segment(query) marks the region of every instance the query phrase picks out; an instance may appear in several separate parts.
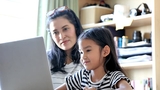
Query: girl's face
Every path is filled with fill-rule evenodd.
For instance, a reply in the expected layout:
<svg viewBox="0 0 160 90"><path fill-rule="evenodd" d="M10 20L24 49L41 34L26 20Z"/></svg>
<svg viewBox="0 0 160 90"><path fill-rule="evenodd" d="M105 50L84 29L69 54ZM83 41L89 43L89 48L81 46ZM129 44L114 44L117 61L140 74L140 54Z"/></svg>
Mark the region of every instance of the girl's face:
<svg viewBox="0 0 160 90"><path fill-rule="evenodd" d="M53 40L56 44L57 46L63 50L71 50L71 49L75 44L77 39L74 25L72 24L66 19L62 17L59 17L57 18L52 21L51 22L49 26L51 34Z"/></svg>
<svg viewBox="0 0 160 90"><path fill-rule="evenodd" d="M81 61L84 66L87 70L98 70L96 69L100 70L100 68L103 68L104 62L104 57L106 57L105 53L104 55L104 50L100 48L100 46L96 44L93 40L88 39L84 39L78 42L80 54L81 54Z"/></svg>

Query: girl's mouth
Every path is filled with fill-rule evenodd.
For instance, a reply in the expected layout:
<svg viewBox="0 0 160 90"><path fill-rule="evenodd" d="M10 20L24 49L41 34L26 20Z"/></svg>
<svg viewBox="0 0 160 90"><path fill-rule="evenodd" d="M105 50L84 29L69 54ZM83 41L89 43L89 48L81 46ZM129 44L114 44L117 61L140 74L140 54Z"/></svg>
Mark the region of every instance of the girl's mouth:
<svg viewBox="0 0 160 90"><path fill-rule="evenodd" d="M83 64L87 64L91 61L84 61Z"/></svg>

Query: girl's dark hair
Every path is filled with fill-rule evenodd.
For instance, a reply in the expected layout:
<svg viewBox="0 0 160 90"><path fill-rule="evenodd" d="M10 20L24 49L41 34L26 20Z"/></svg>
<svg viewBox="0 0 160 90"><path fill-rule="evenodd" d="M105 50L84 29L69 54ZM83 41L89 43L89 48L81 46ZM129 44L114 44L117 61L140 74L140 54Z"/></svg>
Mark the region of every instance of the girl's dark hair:
<svg viewBox="0 0 160 90"><path fill-rule="evenodd" d="M52 41L52 45L51 50L47 52L48 58L50 60L51 66L51 72L54 73L60 71L64 73L66 73L66 71L64 70L66 55L65 51L61 49L57 46L53 40ZM81 33L82 33L83 29L78 18L74 12L75 11L73 11L70 9L66 9L62 11L55 10L54 13L47 17L46 23L47 29L47 30L50 34L51 37L51 34L49 30L49 26L50 22L59 17L62 17L66 19L72 24L74 25L77 38L78 38ZM72 47L71 56L72 60L74 64L79 64L80 62L80 55L78 51L78 45L76 41L76 44Z"/></svg>
<svg viewBox="0 0 160 90"><path fill-rule="evenodd" d="M101 49L105 47L107 44L110 48L110 52L108 56L106 56L106 59L104 65L104 69L106 73L108 70L111 71L121 71L125 74L121 67L120 66L118 62L116 51L114 42L113 37L110 31L106 28L92 28L90 29L89 29L84 32L79 36L78 41L80 41L84 39L90 39L94 41L98 45L102 48Z"/></svg>

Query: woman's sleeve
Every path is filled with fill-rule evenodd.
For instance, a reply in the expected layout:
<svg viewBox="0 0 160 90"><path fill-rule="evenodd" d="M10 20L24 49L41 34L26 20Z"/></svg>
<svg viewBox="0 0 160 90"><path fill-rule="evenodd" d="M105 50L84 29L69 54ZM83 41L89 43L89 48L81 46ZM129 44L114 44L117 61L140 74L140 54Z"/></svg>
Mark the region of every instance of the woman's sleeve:
<svg viewBox="0 0 160 90"><path fill-rule="evenodd" d="M81 89L81 85L82 77L83 70L81 70L72 75L70 75L65 78L66 86L67 86L67 90L80 90Z"/></svg>
<svg viewBox="0 0 160 90"><path fill-rule="evenodd" d="M112 73L112 76L111 76L112 87L115 89L117 88L116 85L120 80L126 80L131 85L130 79L124 75L122 72L119 71L116 71ZM131 87L133 87L131 86Z"/></svg>

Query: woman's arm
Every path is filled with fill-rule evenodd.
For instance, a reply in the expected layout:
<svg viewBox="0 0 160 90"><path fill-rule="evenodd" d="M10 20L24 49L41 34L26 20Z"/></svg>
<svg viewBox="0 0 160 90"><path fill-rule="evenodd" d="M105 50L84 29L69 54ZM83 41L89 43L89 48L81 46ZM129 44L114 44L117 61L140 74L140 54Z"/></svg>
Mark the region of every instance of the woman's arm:
<svg viewBox="0 0 160 90"><path fill-rule="evenodd" d="M120 80L116 85L117 89L115 90L133 90L130 84L125 80Z"/></svg>
<svg viewBox="0 0 160 90"><path fill-rule="evenodd" d="M54 90L67 90L66 84L65 83L61 85Z"/></svg>

